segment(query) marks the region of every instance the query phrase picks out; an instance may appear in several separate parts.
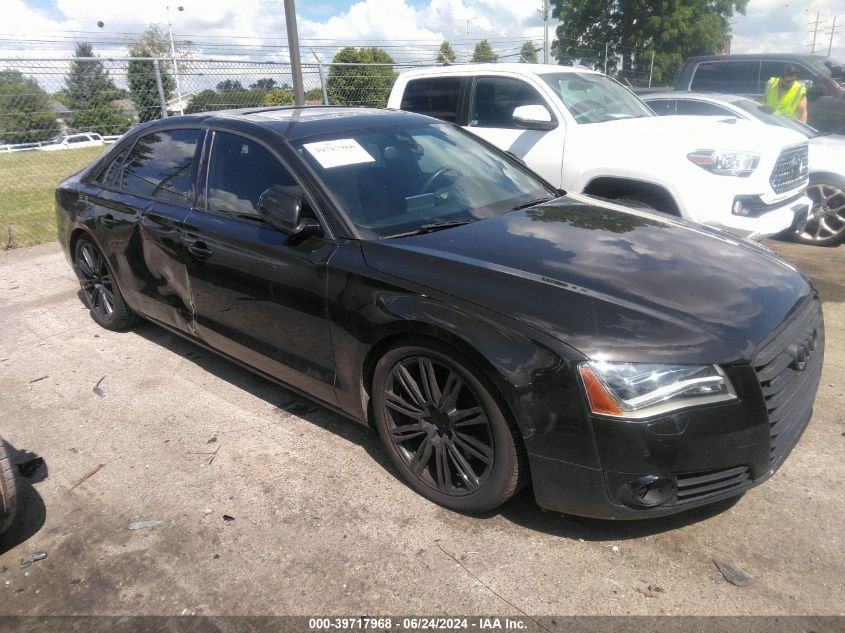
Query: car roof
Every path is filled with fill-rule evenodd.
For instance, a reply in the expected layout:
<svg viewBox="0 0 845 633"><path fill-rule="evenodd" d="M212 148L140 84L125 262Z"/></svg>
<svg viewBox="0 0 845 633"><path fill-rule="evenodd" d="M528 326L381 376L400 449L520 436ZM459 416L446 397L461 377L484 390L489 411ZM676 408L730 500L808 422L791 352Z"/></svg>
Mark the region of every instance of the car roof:
<svg viewBox="0 0 845 633"><path fill-rule="evenodd" d="M739 61L748 60L752 61L765 60L775 60L787 62L789 61L818 62L822 63L830 58L828 56L808 54L768 53L751 53L747 54L710 55L691 57L686 60L687 64L695 62L718 61Z"/></svg>
<svg viewBox="0 0 845 633"><path fill-rule="evenodd" d="M680 91L663 91L639 95L640 99L647 102L653 100L662 98L671 99L678 99L683 98L703 100L719 103L733 103L746 100L753 101L753 99L739 95L719 93L704 92L686 91L678 90Z"/></svg>
<svg viewBox="0 0 845 633"><path fill-rule="evenodd" d="M410 125L417 124L443 123L442 121L424 115L395 110L372 108L325 106L282 106L276 107L254 108L208 112L159 119L145 129L164 127L192 125L216 125L225 126L237 122L247 122L273 130L290 140L318 135L380 127L402 123Z"/></svg>
<svg viewBox="0 0 845 633"><path fill-rule="evenodd" d="M586 67L550 64L500 63L482 63L478 64L458 64L413 70L402 73L401 77L426 76L448 74L479 74L493 72L510 72L518 74L535 74L539 75L563 72L576 72L586 74L603 74Z"/></svg>

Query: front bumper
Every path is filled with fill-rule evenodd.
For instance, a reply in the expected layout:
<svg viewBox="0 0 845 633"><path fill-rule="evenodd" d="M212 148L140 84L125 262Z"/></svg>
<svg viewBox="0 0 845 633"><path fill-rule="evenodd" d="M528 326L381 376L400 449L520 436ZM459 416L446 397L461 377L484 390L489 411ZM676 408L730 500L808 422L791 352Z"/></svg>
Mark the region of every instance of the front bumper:
<svg viewBox="0 0 845 633"><path fill-rule="evenodd" d="M808 300L792 317L757 349L753 364L723 367L737 391L737 401L689 409L641 421L595 416L590 419L599 467L588 467L529 453L535 496L539 506L564 513L606 519L634 519L664 516L732 497L766 481L780 466L797 443L810 420L823 365L824 327L818 299ZM630 492L643 490L642 481L654 481L659 493L657 501L648 489L641 497Z"/></svg>
<svg viewBox="0 0 845 633"><path fill-rule="evenodd" d="M733 213L722 218L720 223L712 224L717 227L744 238L758 240L781 233L794 227L802 220L806 220L813 206L811 199L804 194L781 202L769 204L759 203L754 206L750 215L737 215ZM747 197L739 196L733 200L735 204L738 198L744 198L747 206Z"/></svg>

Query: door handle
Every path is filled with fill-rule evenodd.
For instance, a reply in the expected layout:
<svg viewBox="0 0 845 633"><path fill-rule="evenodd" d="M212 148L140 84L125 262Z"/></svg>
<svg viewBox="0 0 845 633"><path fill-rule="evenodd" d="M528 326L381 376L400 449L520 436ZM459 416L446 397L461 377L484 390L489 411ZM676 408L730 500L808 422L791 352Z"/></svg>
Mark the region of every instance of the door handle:
<svg viewBox="0 0 845 633"><path fill-rule="evenodd" d="M196 241L187 245L187 250L196 258L200 260L204 260L211 256L213 253L207 246L204 242L200 241Z"/></svg>
<svg viewBox="0 0 845 633"><path fill-rule="evenodd" d="M107 227L113 227L115 226L120 222L111 215L112 214L107 214L101 218L102 224Z"/></svg>

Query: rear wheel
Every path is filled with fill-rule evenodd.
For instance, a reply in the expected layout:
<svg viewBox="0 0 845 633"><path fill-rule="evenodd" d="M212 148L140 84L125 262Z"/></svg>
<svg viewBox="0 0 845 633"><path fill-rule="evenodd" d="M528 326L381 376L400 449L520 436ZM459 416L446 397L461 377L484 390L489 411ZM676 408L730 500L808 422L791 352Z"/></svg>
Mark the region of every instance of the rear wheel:
<svg viewBox="0 0 845 633"><path fill-rule="evenodd" d="M83 300L95 322L108 330L123 330L135 322L135 315L126 304L101 251L88 237L79 237L74 250L74 263L82 290Z"/></svg>
<svg viewBox="0 0 845 633"><path fill-rule="evenodd" d="M17 496L16 491L16 483L14 470L4 441L0 437L0 534L10 527L15 517Z"/></svg>
<svg viewBox="0 0 845 633"><path fill-rule="evenodd" d="M480 512L492 509L507 501L518 489L522 467L522 447L496 400L488 382L468 360L434 341L420 340L391 349L379 361L375 369L373 384L373 411L378 432L391 460L409 486L428 499L453 510L468 512Z"/></svg>
<svg viewBox="0 0 845 633"><path fill-rule="evenodd" d="M823 246L833 246L845 240L845 178L835 174L811 174L807 195L813 200L813 206L807 220L796 227L793 237L798 242L805 244Z"/></svg>

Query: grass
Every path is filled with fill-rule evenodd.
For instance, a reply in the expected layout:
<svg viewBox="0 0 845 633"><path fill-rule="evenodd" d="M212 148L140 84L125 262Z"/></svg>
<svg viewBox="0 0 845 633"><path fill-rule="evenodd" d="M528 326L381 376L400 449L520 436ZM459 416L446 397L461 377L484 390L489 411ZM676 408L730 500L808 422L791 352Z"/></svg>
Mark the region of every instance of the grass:
<svg viewBox="0 0 845 633"><path fill-rule="evenodd" d="M56 240L56 231L54 200L54 191L59 182L88 164L107 147L93 147L50 152L34 151L0 155L0 248L14 248L38 244Z"/></svg>

